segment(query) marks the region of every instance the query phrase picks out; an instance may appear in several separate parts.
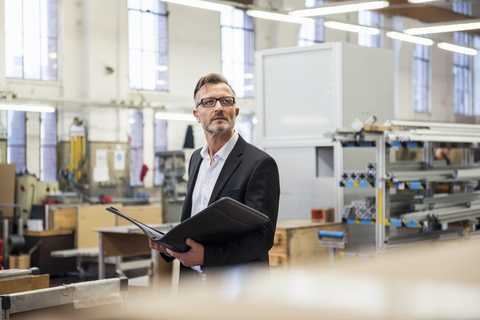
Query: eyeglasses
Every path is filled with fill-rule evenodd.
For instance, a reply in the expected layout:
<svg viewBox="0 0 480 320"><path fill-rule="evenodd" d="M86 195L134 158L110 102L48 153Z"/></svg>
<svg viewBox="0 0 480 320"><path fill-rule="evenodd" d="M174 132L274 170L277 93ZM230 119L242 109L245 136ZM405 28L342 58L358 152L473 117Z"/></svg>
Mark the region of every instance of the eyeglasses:
<svg viewBox="0 0 480 320"><path fill-rule="evenodd" d="M235 103L235 98L230 96L226 96L228 97L212 98L205 98L201 99L199 103L196 107L197 107L201 105L206 108L210 108L215 106L218 100L223 107L229 107L234 105Z"/></svg>

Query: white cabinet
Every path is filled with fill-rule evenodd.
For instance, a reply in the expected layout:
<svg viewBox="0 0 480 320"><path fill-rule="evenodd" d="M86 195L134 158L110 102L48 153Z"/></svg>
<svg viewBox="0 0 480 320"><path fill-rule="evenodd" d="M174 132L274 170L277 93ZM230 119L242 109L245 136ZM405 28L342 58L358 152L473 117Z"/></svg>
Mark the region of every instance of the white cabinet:
<svg viewBox="0 0 480 320"><path fill-rule="evenodd" d="M365 47L340 42L320 44L310 47L297 47L274 49L256 52L256 69L257 139L259 146L273 156L279 165L281 188L279 220L310 219L311 208L334 207L338 222L343 208L343 190L337 187L344 165L365 167L367 160L360 157L354 159L344 158L342 148L326 135L342 127L349 127L356 118L363 121L373 115L381 122L394 118L394 59L392 50Z"/></svg>

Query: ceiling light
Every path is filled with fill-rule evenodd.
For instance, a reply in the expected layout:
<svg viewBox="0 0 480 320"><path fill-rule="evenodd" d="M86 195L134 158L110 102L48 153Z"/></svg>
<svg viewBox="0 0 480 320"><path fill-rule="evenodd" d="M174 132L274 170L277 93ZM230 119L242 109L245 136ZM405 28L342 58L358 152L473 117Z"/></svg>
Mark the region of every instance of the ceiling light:
<svg viewBox="0 0 480 320"><path fill-rule="evenodd" d="M472 20L467 20L452 22L447 24L443 23L427 24L421 27L409 28L404 30L404 34L405 33L412 35L448 32L463 31L467 30L480 29L480 19L470 19Z"/></svg>
<svg viewBox="0 0 480 320"><path fill-rule="evenodd" d="M267 11L253 10L248 10L246 11L247 15L257 18L272 20L285 22L302 24L309 23L314 23L314 20L310 18L301 17L278 13L271 12Z"/></svg>
<svg viewBox="0 0 480 320"><path fill-rule="evenodd" d="M47 105L43 105L17 104L0 104L0 110L20 111L35 112L45 112L50 113L55 112L55 108L51 106Z"/></svg>
<svg viewBox="0 0 480 320"><path fill-rule="evenodd" d="M477 50L473 48L466 47L452 44L443 42L441 42L437 44L438 48L454 52L461 53L469 55L475 55L477 54Z"/></svg>
<svg viewBox="0 0 480 320"><path fill-rule="evenodd" d="M422 3L430 2L439 1L437 0L408 0L409 3L415 4Z"/></svg>
<svg viewBox="0 0 480 320"><path fill-rule="evenodd" d="M194 118L193 114L181 113L173 113L163 112L159 112L155 114L155 118L157 119L164 120L169 120L188 121L196 121L195 116Z"/></svg>
<svg viewBox="0 0 480 320"><path fill-rule="evenodd" d="M230 11L234 9L234 7L229 5L222 4L213 2L198 0L162 0L165 2L182 5L205 9L217 11Z"/></svg>
<svg viewBox="0 0 480 320"><path fill-rule="evenodd" d="M332 21L327 21L323 23L325 27L335 29L353 32L370 34L372 35L376 35L380 33L380 29L371 27L356 25L343 23Z"/></svg>
<svg viewBox="0 0 480 320"><path fill-rule="evenodd" d="M430 46L434 43L434 41L430 39L416 36L408 35L403 33L392 31L386 33L386 36L391 38L394 39L413 43Z"/></svg>
<svg viewBox="0 0 480 320"><path fill-rule="evenodd" d="M389 6L389 2L382 0L378 0L374 1L359 1L343 2L329 5L325 5L320 7L296 10L289 12L289 14L296 16L301 16L306 17L313 16L317 16L350 12L366 10L372 10L377 9L384 8Z"/></svg>

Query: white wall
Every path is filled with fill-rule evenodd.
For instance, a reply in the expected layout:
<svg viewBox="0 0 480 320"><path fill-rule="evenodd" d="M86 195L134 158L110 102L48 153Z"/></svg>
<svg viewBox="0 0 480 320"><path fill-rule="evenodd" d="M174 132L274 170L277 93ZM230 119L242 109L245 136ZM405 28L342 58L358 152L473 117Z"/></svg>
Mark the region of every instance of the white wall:
<svg viewBox="0 0 480 320"><path fill-rule="evenodd" d="M152 105L146 110L144 120L146 136L144 142L150 148L153 144L152 126L155 112L162 106L170 110L178 110L190 113L193 108L193 89L199 77L211 72L221 72L220 14L216 12L168 4L169 92L154 92L130 90L128 80L128 13L126 0L79 0L75 1L59 0L60 6L59 12L61 28L59 51L59 82L32 81L17 79L6 79L4 66L0 62L0 88L25 96L73 101L125 102L138 105L144 100ZM401 119L410 119L445 121L454 121L452 101L452 54L433 47L431 56L432 84L432 111L426 115L412 112L411 65L414 45L385 39L384 46L394 50L396 75L395 102L396 118ZM99 107L89 104L78 104L58 103L58 136L61 141L68 141L68 129L74 117L85 119L89 127L91 141L128 142L128 108ZM256 50L293 46L297 44L299 25L256 19ZM194 124L195 140L198 147L205 143L201 126L193 122L169 122L168 127L168 150L177 150L182 148L187 125ZM327 30L326 40L357 43L357 35L347 32ZM302 6L303 0L278 1L257 0L258 5L295 8ZM387 27L401 25L414 25L419 23L409 19L385 17ZM28 154L38 159L36 138L28 136ZM254 99L241 99L238 104L241 109L251 111L255 109ZM0 54L3 57L4 43L3 14L0 14ZM348 22L356 22L357 17L355 13L336 15L336 19ZM29 170L39 175L38 166L31 164ZM152 150L145 150L145 159L151 160ZM115 70L111 75L106 72L107 65ZM4 0L0 0L0 13L4 10ZM151 185L152 178L147 175L146 186Z"/></svg>

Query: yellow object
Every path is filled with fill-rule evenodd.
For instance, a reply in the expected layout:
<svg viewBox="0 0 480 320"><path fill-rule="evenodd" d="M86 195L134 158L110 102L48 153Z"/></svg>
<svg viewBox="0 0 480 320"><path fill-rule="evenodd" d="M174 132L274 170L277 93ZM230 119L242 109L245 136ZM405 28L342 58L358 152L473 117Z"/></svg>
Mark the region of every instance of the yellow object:
<svg viewBox="0 0 480 320"><path fill-rule="evenodd" d="M82 178L82 173L80 168L85 160L86 156L86 129L82 123L76 119L73 124L70 128L70 161L68 166L69 172L75 172L74 179L78 181Z"/></svg>

